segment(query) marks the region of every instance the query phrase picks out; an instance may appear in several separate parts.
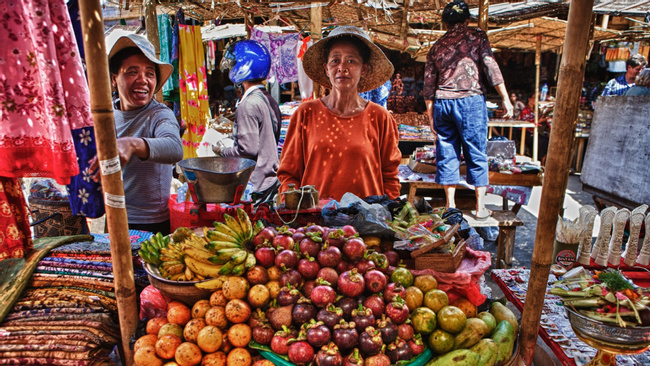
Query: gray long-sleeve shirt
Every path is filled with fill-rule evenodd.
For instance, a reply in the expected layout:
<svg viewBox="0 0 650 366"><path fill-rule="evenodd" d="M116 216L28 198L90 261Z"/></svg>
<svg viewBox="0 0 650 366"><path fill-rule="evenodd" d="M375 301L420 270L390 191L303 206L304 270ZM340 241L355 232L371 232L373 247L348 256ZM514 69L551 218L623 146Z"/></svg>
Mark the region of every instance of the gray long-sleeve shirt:
<svg viewBox="0 0 650 366"><path fill-rule="evenodd" d="M234 139L235 143L233 147L224 149L221 155L230 157L238 156L252 159L256 161L256 166L251 175L249 182L253 184L255 191L260 192L270 187L277 179L277 170L279 166L279 161L277 147L280 133L281 115L278 104L267 91L253 86L254 90L244 98L237 108L236 113Z"/></svg>
<svg viewBox="0 0 650 366"><path fill-rule="evenodd" d="M134 156L130 160L122 169L128 219L130 224L146 224L163 222L171 218L168 205L173 168L173 164L181 160L183 156L182 144L179 131L179 125L172 111L163 104L154 100L139 110L128 111L114 110L114 114L117 137L142 137L149 146L150 155L146 161Z"/></svg>

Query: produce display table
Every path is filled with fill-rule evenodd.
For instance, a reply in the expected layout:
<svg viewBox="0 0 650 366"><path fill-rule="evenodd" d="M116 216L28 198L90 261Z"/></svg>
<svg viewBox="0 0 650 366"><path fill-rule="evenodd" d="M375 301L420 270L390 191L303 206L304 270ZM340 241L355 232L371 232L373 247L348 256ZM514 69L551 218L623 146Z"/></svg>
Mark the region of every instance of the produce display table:
<svg viewBox="0 0 650 366"><path fill-rule="evenodd" d="M567 318L565 310L562 305L560 297L552 295L548 292L558 280L554 275L550 273L548 281L540 323L539 335L550 348L564 366L582 366L593 358L596 354L596 349L579 340L573 331ZM491 277L503 292L506 298L516 306L518 310L523 311L530 273L528 269L518 268L516 269L498 269L492 271ZM650 365L650 351L641 354L630 356L617 355L617 365ZM639 285L645 286L650 279L650 275L646 275L640 271L635 273L641 276L647 276L646 283L641 283L635 280Z"/></svg>

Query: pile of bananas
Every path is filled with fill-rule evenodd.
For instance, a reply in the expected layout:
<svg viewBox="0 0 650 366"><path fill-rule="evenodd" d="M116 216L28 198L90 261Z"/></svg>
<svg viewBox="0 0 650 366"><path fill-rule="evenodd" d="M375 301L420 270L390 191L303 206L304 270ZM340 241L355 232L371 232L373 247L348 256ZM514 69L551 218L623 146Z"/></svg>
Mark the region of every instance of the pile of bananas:
<svg viewBox="0 0 650 366"><path fill-rule="evenodd" d="M202 281L209 277L213 279L196 284L199 288L218 289L228 275L241 276L256 264L255 254L247 249L247 245L254 236L265 227L260 220L253 226L246 212L242 208L237 208L237 218L224 213L224 223L214 222L214 230L203 228L204 237L200 237L188 228L180 227L169 237L164 237L159 233L155 235L149 240L141 244L140 255L145 262L157 266L162 276L168 279L176 281Z"/></svg>

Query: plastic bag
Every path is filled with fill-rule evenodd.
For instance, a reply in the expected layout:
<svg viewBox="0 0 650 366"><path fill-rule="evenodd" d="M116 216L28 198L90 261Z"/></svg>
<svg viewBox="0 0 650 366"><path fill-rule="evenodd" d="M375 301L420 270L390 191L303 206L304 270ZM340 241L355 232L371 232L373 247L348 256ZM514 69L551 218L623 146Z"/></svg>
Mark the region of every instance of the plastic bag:
<svg viewBox="0 0 650 366"><path fill-rule="evenodd" d="M325 205L321 211L321 215L325 226L336 227L340 227L346 225L352 225L361 236L369 235L387 238L393 238L394 233L385 221L390 220L391 216L390 212L383 206L377 203L370 204L362 200L358 197L350 193L346 193L342 198L340 204L335 201L332 201Z"/></svg>
<svg viewBox="0 0 650 366"><path fill-rule="evenodd" d="M146 286L140 294L140 313L139 315L140 319L149 319L159 317L165 317L167 313L167 305L171 300L169 297L163 294L157 289L151 285Z"/></svg>

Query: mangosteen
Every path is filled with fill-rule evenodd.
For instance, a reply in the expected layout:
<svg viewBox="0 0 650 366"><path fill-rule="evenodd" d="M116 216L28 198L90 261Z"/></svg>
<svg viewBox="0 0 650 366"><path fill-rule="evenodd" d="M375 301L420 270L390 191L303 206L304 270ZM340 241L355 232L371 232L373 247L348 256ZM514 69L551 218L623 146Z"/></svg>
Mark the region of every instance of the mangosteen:
<svg viewBox="0 0 650 366"><path fill-rule="evenodd" d="M364 364L364 360L360 353L358 348L355 348L344 360L344 366L363 366Z"/></svg>
<svg viewBox="0 0 650 366"><path fill-rule="evenodd" d="M387 284L387 280L386 275L379 271L374 269L365 273L364 277L366 285L366 289L372 293L378 293L383 292Z"/></svg>
<svg viewBox="0 0 650 366"><path fill-rule="evenodd" d="M352 317L352 311L358 307L358 301L352 298L346 297L338 300L335 304L338 307L342 309L344 319L349 321Z"/></svg>
<svg viewBox="0 0 650 366"><path fill-rule="evenodd" d="M385 304L383 298L378 294L374 294L367 297L363 302L364 306L371 309L376 319L378 319L384 314L385 308Z"/></svg>
<svg viewBox="0 0 650 366"><path fill-rule="evenodd" d="M337 247L326 244L324 244L317 256L318 261L322 267L329 267L334 268L341 262L342 258L341 251Z"/></svg>
<svg viewBox="0 0 650 366"><path fill-rule="evenodd" d="M362 294L365 289L365 281L363 276L358 272L356 268L351 269L351 270L344 272L339 276L338 283L339 292L343 295L349 297L356 297Z"/></svg>
<svg viewBox="0 0 650 366"><path fill-rule="evenodd" d="M361 351L366 357L375 355L379 354L384 344L381 337L381 333L372 326L368 326L365 331L360 334L359 339L359 347Z"/></svg>
<svg viewBox="0 0 650 366"><path fill-rule="evenodd" d="M391 319L383 315L381 319L377 323L377 327L381 333L382 339L385 344L389 344L393 342L398 336L399 328L396 324L393 323Z"/></svg>
<svg viewBox="0 0 650 366"><path fill-rule="evenodd" d="M331 333L328 327L323 324L323 322L317 322L312 319L310 323L307 325L306 336L307 342L311 345L316 349L318 349L324 346L330 342L331 338Z"/></svg>
<svg viewBox="0 0 650 366"><path fill-rule="evenodd" d="M343 366L344 361L342 356L339 351L338 347L332 342L330 342L329 345L323 346L319 352L317 353L315 361L317 366Z"/></svg>
<svg viewBox="0 0 650 366"><path fill-rule="evenodd" d="M375 322L375 318L371 309L365 307L361 304L359 304L358 308L352 311L352 321L356 324L356 328L359 333L362 333L368 327L374 326Z"/></svg>
<svg viewBox="0 0 650 366"><path fill-rule="evenodd" d="M281 269L292 269L296 267L298 263L298 256L296 252L290 249L281 250L276 256L274 262L275 266Z"/></svg>
<svg viewBox="0 0 650 366"><path fill-rule="evenodd" d="M391 364L395 364L399 361L407 361L413 359L413 353L404 340L398 338L386 348L385 354L390 360Z"/></svg>
<svg viewBox="0 0 650 366"><path fill-rule="evenodd" d="M288 356L290 361L296 365L301 366L308 365L313 361L314 357L314 350L308 342L304 341L296 341L298 342L291 343L288 349Z"/></svg>
<svg viewBox="0 0 650 366"><path fill-rule="evenodd" d="M280 276L280 280L279 281L281 286L283 287L287 285L287 284L291 284L292 286L297 288L301 285L303 281L302 277L298 271L294 269L290 269L285 272Z"/></svg>
<svg viewBox="0 0 650 366"><path fill-rule="evenodd" d="M339 324L343 317L343 313L342 309L330 303L328 306L320 310L317 315L317 320L322 322L331 329L333 329L335 325Z"/></svg>
<svg viewBox="0 0 650 366"><path fill-rule="evenodd" d="M267 345L271 344L274 335L274 331L269 324L265 324L252 328L252 337L254 341L260 344Z"/></svg>
<svg viewBox="0 0 650 366"><path fill-rule="evenodd" d="M343 353L357 346L358 344L358 333L355 327L355 322L346 322L343 320L339 324L335 326L332 333L334 342L339 348Z"/></svg>
<svg viewBox="0 0 650 366"><path fill-rule="evenodd" d="M317 310L308 298L302 297L297 302L294 306L292 312L292 317L294 324L299 325L306 323L315 318L317 314Z"/></svg>
<svg viewBox="0 0 650 366"><path fill-rule="evenodd" d="M365 244L362 239L358 238L352 238L347 240L347 241L343 246L342 251L346 258L351 262L355 262L360 260L363 258L367 248Z"/></svg>
<svg viewBox="0 0 650 366"><path fill-rule="evenodd" d="M304 279L308 280L312 280L316 278L320 269L320 265L315 259L314 257L308 256L300 260L298 264L298 271Z"/></svg>
<svg viewBox="0 0 650 366"><path fill-rule="evenodd" d="M280 306L284 306L294 304L297 302L300 297L300 291L295 287L290 284L288 284L281 288L278 294L277 301Z"/></svg>

